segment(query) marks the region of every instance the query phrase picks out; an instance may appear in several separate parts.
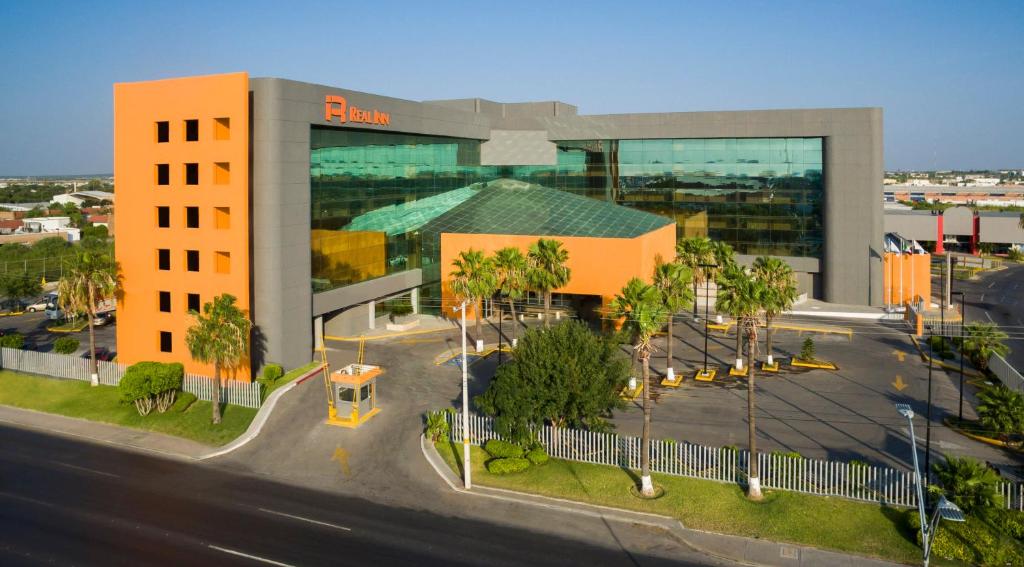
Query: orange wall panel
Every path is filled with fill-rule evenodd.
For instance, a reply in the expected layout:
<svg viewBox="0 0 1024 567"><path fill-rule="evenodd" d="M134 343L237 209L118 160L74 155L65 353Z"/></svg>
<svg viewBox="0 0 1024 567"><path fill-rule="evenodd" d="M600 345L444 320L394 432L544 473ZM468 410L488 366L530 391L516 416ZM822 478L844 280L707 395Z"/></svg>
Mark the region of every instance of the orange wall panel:
<svg viewBox="0 0 1024 567"><path fill-rule="evenodd" d="M185 333L194 320L187 312L186 294L198 292L202 304L225 292L235 295L242 310L250 310L248 158L249 131L248 74L242 73L227 74L135 83L120 83L114 85L114 170L117 189L116 259L120 264L124 294L118 305L117 346L119 361L129 364L145 360L184 362L188 371L212 376L212 367L193 362L184 342ZM198 272L185 271L185 250L199 250L200 268ZM199 163L199 185L185 185L185 163ZM157 249L171 250L171 270L157 271ZM199 207L199 228L186 228L185 210L187 206ZM156 185L156 164L169 164L170 185ZM156 210L158 206L170 207L170 228L158 228ZM185 120L198 120L198 141L185 141ZM171 292L171 313L159 312L158 291ZM159 332L172 332L172 353L160 352ZM157 143L157 124L160 120L169 122L169 142ZM217 272L216 252L230 254L229 273ZM230 174L215 179L216 164L230 164ZM248 380L250 372L247 365L229 377ZM230 210L230 223L218 222L218 207L221 215Z"/></svg>
<svg viewBox="0 0 1024 567"><path fill-rule="evenodd" d="M906 254L886 253L884 257L883 270L883 288L887 303L901 305L923 299L930 302L931 288L931 254Z"/></svg>
<svg viewBox="0 0 1024 567"><path fill-rule="evenodd" d="M568 265L572 273L568 285L555 291L560 293L601 296L606 299L613 297L633 277L639 277L647 282L651 282L658 255L670 262L675 256L676 229L674 223L634 238L562 237L544 237L560 241L569 254ZM526 253L530 247L540 236L513 235L462 234L442 233L441 240L442 313L449 313L455 301L448 291L452 263L459 253L470 248L480 250L489 255L506 246L514 246Z"/></svg>

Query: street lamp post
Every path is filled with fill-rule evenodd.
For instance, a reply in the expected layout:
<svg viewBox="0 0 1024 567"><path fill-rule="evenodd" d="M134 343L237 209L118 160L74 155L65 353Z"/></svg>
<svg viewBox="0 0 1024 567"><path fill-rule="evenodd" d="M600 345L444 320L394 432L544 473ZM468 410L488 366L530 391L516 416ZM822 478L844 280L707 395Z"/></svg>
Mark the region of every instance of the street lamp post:
<svg viewBox="0 0 1024 567"><path fill-rule="evenodd" d="M962 512L956 504L948 501L945 497L941 497L937 503L930 522L926 521L926 512L916 446L916 439L914 433L913 421L914 413L908 404L898 403L896 407L898 412L908 420L914 470L917 504L922 535L923 565L927 567L929 563L932 544L934 540L934 534L940 520L944 519L957 522L964 522L965 518Z"/></svg>
<svg viewBox="0 0 1024 567"><path fill-rule="evenodd" d="M707 269L712 268L717 268L718 264L700 264L699 267L705 270L705 281L706 285L705 298L705 314L704 323L705 327L704 336L704 360L702 369L702 373L705 377L708 373L707 365L708 345L708 335L709 313L710 296L709 287L710 279L707 275ZM695 297L695 309L696 307L696 295Z"/></svg>
<svg viewBox="0 0 1024 567"><path fill-rule="evenodd" d="M930 443L932 416L932 392L933 360L934 356L933 339L934 335L931 326L928 327L929 335L929 350L927 396L926 425L925 483L928 486L930 486L930 477L931 473L930 462Z"/></svg>
<svg viewBox="0 0 1024 567"><path fill-rule="evenodd" d="M953 291L950 295L960 295L961 310L960 333L960 358L959 381L959 405L958 418L962 423L963 417L963 408L964 368L964 358L965 350L964 346L966 317L965 304L965 293L962 291Z"/></svg>
<svg viewBox="0 0 1024 567"><path fill-rule="evenodd" d="M464 300L459 306L453 307L453 311L457 311L461 312L461 345L462 349L461 358L462 382L462 421L464 454L463 458L464 480L464 486L467 490L471 489L470 437L469 423L468 394L467 338L466 329L466 303Z"/></svg>

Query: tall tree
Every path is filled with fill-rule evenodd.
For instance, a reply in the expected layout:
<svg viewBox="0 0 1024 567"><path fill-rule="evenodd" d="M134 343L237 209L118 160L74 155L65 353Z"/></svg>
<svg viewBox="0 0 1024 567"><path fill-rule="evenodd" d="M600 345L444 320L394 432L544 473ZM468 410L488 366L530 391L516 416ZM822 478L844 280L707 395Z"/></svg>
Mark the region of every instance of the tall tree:
<svg viewBox="0 0 1024 567"><path fill-rule="evenodd" d="M84 251L70 262L58 284L57 290L60 307L68 314L85 313L88 317L91 384L98 387L98 365L96 357L95 332L93 321L101 302L113 299L119 288L120 283L118 264L106 254Z"/></svg>
<svg viewBox="0 0 1024 567"><path fill-rule="evenodd" d="M693 295L697 298L697 289L699 285L703 285L712 275L712 268L704 267L715 263L714 252L711 240L706 237L692 237L679 240L676 247L677 260L690 269L693 275L692 279ZM693 318L697 318L697 301L693 303Z"/></svg>
<svg viewBox="0 0 1024 567"><path fill-rule="evenodd" d="M239 368L249 357L249 349L252 324L245 312L237 307L235 296L225 293L204 304L202 313L190 312L195 321L186 333L185 341L192 357L195 361L214 365L212 408L212 424L221 423L221 370Z"/></svg>
<svg viewBox="0 0 1024 567"><path fill-rule="evenodd" d="M651 496L655 494L650 471L651 416L649 359L653 350L651 338L665 323L668 316L668 311L663 302L657 289L637 278L632 278L610 304L610 316L619 319L624 319L623 328L634 337L635 348L641 361L643 372L642 404L644 417L641 444L641 495Z"/></svg>
<svg viewBox="0 0 1024 567"><path fill-rule="evenodd" d="M714 263L718 266L718 270L724 269L726 266L735 265L735 253L733 248L727 243L723 241L713 241L711 244L711 250Z"/></svg>
<svg viewBox="0 0 1024 567"><path fill-rule="evenodd" d="M742 368L743 363L742 358L743 336L740 326L740 317L742 316L735 311L735 305L728 300L723 300L725 295L724 291L735 285L734 281L749 278L744 268L736 264L730 264L719 270L717 278L718 296L716 300L716 311L725 313L734 318L737 324L735 354L735 367L738 369Z"/></svg>
<svg viewBox="0 0 1024 567"><path fill-rule="evenodd" d="M526 292L527 284L526 278L527 268L526 258L520 249L512 246L497 250L494 256L494 264L497 277L497 286L498 290L508 303L513 322L512 337L513 343L517 342L517 333L518 323L515 306L517 301L521 301ZM499 317L499 333L501 324Z"/></svg>
<svg viewBox="0 0 1024 567"><path fill-rule="evenodd" d="M688 286L693 278L693 272L686 266L678 262L664 263L659 261L656 265L653 280L653 286L658 290L661 300L668 311L668 332L666 348L667 358L667 372L673 373L673 351L674 333L673 324L675 313L687 308L693 299Z"/></svg>
<svg viewBox="0 0 1024 567"><path fill-rule="evenodd" d="M753 270L755 277L763 284L765 293L763 306L766 324L766 347L767 361L769 365L773 364L772 348L774 333L773 320L781 314L791 308L797 297L797 288L796 279L792 269L786 262L778 258L762 256L755 260Z"/></svg>
<svg viewBox="0 0 1024 567"><path fill-rule="evenodd" d="M754 365L754 359L756 355L758 318L763 309L764 304L765 288L762 282L741 268L727 269L732 277L725 278L719 292L718 302L720 307L735 317L737 324L737 333L745 333L747 340L747 355L748 437L749 449L748 472L748 497L754 501L762 498L760 487L756 445L755 400L755 383L756 369Z"/></svg>
<svg viewBox="0 0 1024 567"><path fill-rule="evenodd" d="M461 252L453 262L454 270L450 273L451 279L450 286L453 293L461 300L473 305L475 317L475 337L478 347L482 344L483 338L481 320L483 299L492 296L496 289L497 283L493 261L481 252L472 248Z"/></svg>
<svg viewBox="0 0 1024 567"><path fill-rule="evenodd" d="M544 327L549 326L552 291L568 284L571 276L571 270L565 265L569 258L568 251L563 248L561 241L540 238L537 242L530 246L527 256L528 267L527 274L527 282L531 288L543 294L544 298Z"/></svg>

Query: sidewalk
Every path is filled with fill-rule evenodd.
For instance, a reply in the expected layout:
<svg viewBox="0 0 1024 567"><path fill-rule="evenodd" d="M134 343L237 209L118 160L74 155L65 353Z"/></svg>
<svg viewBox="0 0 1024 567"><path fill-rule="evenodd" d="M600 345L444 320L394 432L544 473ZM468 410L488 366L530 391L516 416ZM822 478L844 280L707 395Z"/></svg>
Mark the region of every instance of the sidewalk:
<svg viewBox="0 0 1024 567"><path fill-rule="evenodd" d="M877 567L901 565L896 563L860 556L851 555L810 547L745 537L701 531L687 528L677 519L665 516L612 508L476 485L469 492L462 488L462 481L447 465L433 446L421 436L421 448L425 458L438 474L453 491L464 494L510 501L545 508L553 509L616 521L642 524L662 529L687 546L710 556L752 565L781 566L813 566L824 565L846 567Z"/></svg>

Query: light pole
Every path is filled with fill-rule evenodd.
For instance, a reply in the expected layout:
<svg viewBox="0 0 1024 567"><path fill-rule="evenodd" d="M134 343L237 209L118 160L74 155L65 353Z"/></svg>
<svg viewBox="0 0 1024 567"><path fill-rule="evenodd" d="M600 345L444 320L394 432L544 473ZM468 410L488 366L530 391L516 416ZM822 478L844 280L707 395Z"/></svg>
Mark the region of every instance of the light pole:
<svg viewBox="0 0 1024 567"><path fill-rule="evenodd" d="M718 264L700 264L699 267L704 269L705 275L706 290L705 295L705 313L704 324L705 328L704 333L704 360L701 374L706 377L708 373L707 363L708 343L709 306L710 302L710 296L709 289L710 279L708 276L708 268L717 268ZM695 309L696 307L696 295L695 297Z"/></svg>
<svg viewBox="0 0 1024 567"><path fill-rule="evenodd" d="M462 416L464 453L463 457L464 467L464 486L467 490L471 489L470 439L468 400L468 377L467 354L466 315L466 303L464 300L459 306L453 307L453 311L457 311L461 312L461 344L462 350L461 359L462 381L462 393L463 401Z"/></svg>
<svg viewBox="0 0 1024 567"><path fill-rule="evenodd" d="M933 345L933 339L934 335L931 326L928 326L929 336L929 353L927 395L926 428L925 484L930 486L930 440L932 417L932 383L934 350ZM916 458L916 448L915 450L915 460Z"/></svg>
<svg viewBox="0 0 1024 567"><path fill-rule="evenodd" d="M963 417L963 404L964 372L964 358L965 350L964 346L966 317L965 304L965 293L962 291L952 291L951 295L960 295L961 311L960 334L960 345L959 404L958 418L962 423Z"/></svg>
<svg viewBox="0 0 1024 567"><path fill-rule="evenodd" d="M926 523L926 512L916 446L916 439L914 433L913 421L914 413L908 404L898 403L896 407L898 412L908 420L914 469L917 501L922 538L923 558L923 566L928 567L934 534L940 519L958 522L965 522L965 517L957 505L948 501L943 495L936 506L931 521Z"/></svg>

